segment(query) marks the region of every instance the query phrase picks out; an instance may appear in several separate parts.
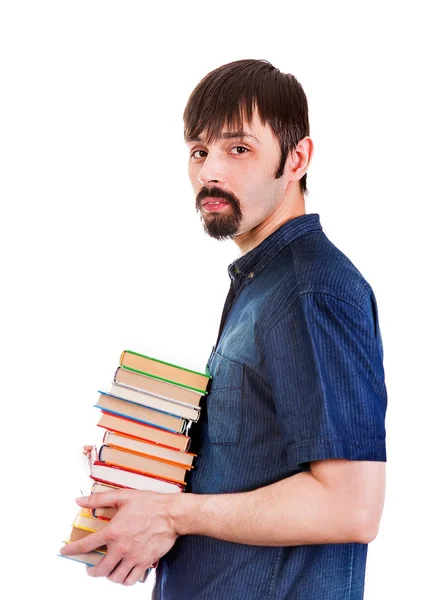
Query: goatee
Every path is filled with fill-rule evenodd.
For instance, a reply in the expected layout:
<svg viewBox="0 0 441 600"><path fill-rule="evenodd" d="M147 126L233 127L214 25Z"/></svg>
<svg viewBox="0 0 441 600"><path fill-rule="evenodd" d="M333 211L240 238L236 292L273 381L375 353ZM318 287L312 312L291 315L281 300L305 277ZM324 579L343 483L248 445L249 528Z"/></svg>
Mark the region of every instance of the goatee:
<svg viewBox="0 0 441 600"><path fill-rule="evenodd" d="M209 236L221 241L233 238L239 230L240 224L243 216L238 199L232 193L216 188L209 189L203 186L196 198L196 210L200 212L204 230ZM220 212L204 212L201 206L202 200L207 197L218 198L228 203L231 208L227 208Z"/></svg>

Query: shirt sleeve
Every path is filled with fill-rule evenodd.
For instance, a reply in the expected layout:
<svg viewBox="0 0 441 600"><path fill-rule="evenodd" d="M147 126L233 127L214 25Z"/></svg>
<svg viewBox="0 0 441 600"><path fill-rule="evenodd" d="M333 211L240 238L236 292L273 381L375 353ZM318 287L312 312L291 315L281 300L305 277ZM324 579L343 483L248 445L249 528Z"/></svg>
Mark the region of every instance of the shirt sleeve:
<svg viewBox="0 0 441 600"><path fill-rule="evenodd" d="M310 461L334 458L354 460L386 461L385 420L387 398L383 366L383 350L375 298L371 291L362 306L357 306L326 293L313 292L302 294L295 299L284 316L273 326L265 337L265 366L282 434L286 442L289 465L292 469L304 468Z"/></svg>

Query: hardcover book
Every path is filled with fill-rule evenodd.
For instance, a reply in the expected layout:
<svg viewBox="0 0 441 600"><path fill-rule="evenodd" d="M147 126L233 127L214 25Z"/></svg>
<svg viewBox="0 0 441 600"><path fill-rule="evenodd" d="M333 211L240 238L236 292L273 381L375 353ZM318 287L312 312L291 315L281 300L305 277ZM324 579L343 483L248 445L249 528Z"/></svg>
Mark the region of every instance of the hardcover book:
<svg viewBox="0 0 441 600"><path fill-rule="evenodd" d="M146 392L159 398L198 408L203 394L200 392L190 389L165 381L153 378L142 374L122 367L118 367L114 375L114 384L125 386L135 389Z"/></svg>
<svg viewBox="0 0 441 600"><path fill-rule="evenodd" d="M86 553L80 553L73 555L67 556L58 554L59 557L85 564L87 566L94 566L98 564L103 557L103 553L93 551ZM151 569L147 569L138 581L144 583L146 580Z"/></svg>
<svg viewBox="0 0 441 600"><path fill-rule="evenodd" d="M181 433L185 430L187 423L185 419L164 413L147 407L122 398L118 398L106 392L100 391L100 395L97 402L94 406L101 409L103 411L134 420L149 425L162 428L175 433Z"/></svg>
<svg viewBox="0 0 441 600"><path fill-rule="evenodd" d="M117 448L153 458L158 458L180 466L191 467L196 456L196 454L188 452L184 452L158 445L148 441L144 441L111 431L106 431L103 437L103 445L108 445Z"/></svg>
<svg viewBox="0 0 441 600"><path fill-rule="evenodd" d="M184 419L195 421L199 420L200 409L176 403L167 399L159 398L146 392L126 387L119 384L113 384L108 392L112 396L116 397L171 415L180 417ZM134 372L129 374L137 376Z"/></svg>
<svg viewBox="0 0 441 600"><path fill-rule="evenodd" d="M107 464L101 461L95 461L91 467L91 477L96 481L125 488L140 490L148 490L163 493L178 493L183 491L183 484L175 483L118 466ZM101 522L101 520L95 518L96 521Z"/></svg>
<svg viewBox="0 0 441 600"><path fill-rule="evenodd" d="M205 393L211 376L208 373L204 374L169 363L144 355L128 350L126 350L121 353L120 365L128 369L153 377L183 386L200 392Z"/></svg>
<svg viewBox="0 0 441 600"><path fill-rule="evenodd" d="M147 475L169 480L178 483L184 484L186 475L188 468L181 466L171 464L157 459L131 453L127 451L110 447L112 446L102 445L98 454L98 460L107 464L122 467Z"/></svg>
<svg viewBox="0 0 441 600"><path fill-rule="evenodd" d="M150 442L181 451L187 451L190 445L190 438L185 435L175 433L144 424L133 420L109 413L102 412L102 413L97 425L111 431L128 435L141 440Z"/></svg>

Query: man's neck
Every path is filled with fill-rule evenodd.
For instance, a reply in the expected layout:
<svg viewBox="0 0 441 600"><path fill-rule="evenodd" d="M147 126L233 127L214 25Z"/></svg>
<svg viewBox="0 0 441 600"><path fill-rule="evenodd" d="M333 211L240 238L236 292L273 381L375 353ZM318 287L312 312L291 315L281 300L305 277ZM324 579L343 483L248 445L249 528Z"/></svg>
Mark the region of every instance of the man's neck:
<svg viewBox="0 0 441 600"><path fill-rule="evenodd" d="M234 241L239 248L242 255L246 254L261 243L265 239L275 231L281 227L284 223L297 217L306 214L304 199L303 194L299 194L292 203L283 205L280 210L271 215L264 221L257 226L235 237Z"/></svg>

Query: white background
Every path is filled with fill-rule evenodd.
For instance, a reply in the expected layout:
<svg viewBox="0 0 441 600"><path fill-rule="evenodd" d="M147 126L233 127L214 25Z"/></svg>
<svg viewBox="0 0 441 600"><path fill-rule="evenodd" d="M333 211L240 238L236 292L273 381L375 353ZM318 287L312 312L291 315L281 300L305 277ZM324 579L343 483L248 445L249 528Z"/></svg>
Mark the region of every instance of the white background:
<svg viewBox="0 0 441 600"><path fill-rule="evenodd" d="M379 306L389 398L387 495L380 533L369 549L365 599L440 598L439 505L439 373L440 369L439 268L440 137L439 34L434 2L269 2L168 3L159 8L146 2L82 1L24 2L9 0L0 5L0 169L2 288L1 297L2 463L2 573L0 589L8 587L7 598L62 596L66 599L105 594L106 598L150 597L151 583L127 588L87 577L84 567L55 556L76 510L75 499L85 478L79 454L82 444L102 436L97 427L96 389L109 384L123 349L131 349L203 371L216 334L228 282L226 266L239 255L233 242L221 243L204 236L186 173L187 154L182 139L182 113L189 94L205 73L227 62L243 58L263 58L299 78L309 99L311 132L316 148L308 179L307 212L319 212L325 233L357 266L374 288Z"/></svg>

